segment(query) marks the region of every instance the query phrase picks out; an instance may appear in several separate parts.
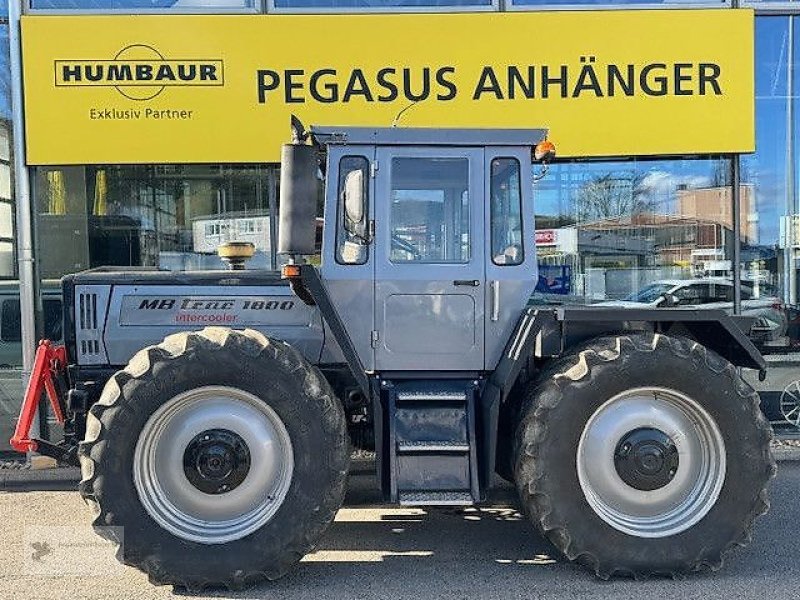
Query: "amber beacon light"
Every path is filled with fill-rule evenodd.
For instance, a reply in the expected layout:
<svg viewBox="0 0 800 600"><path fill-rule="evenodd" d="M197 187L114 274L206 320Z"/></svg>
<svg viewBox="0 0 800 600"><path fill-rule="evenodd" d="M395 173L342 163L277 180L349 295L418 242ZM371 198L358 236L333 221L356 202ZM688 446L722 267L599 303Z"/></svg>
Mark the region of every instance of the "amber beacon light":
<svg viewBox="0 0 800 600"><path fill-rule="evenodd" d="M551 161L556 155L556 148L554 143L546 139L538 143L534 148L533 154L536 161L546 163Z"/></svg>

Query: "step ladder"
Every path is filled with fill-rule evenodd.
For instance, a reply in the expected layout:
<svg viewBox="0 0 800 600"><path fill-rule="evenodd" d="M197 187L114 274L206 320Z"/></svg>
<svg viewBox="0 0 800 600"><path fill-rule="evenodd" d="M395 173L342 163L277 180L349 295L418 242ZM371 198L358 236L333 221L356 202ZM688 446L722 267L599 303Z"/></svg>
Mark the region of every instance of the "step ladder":
<svg viewBox="0 0 800 600"><path fill-rule="evenodd" d="M472 505L480 499L476 459L475 405L478 388L474 380L383 380L381 387L388 413L388 452L391 501L403 505Z"/></svg>

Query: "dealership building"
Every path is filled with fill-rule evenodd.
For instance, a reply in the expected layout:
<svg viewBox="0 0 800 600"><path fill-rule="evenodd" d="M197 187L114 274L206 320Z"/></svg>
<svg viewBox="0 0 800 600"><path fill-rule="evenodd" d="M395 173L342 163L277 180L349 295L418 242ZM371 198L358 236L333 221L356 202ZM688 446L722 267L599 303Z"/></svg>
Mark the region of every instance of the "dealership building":
<svg viewBox="0 0 800 600"><path fill-rule="evenodd" d="M793 2L717 0L634 1L552 0L11 0L3 13L0 71L0 447L6 449L38 337L61 338L59 277L85 269L114 266L191 270L224 268L214 249L225 241L251 241L257 251L248 268L275 268L280 144L288 141L290 114L309 124L548 128L560 156L535 187L536 238L544 273L557 272L562 284L538 288L548 301L579 303L622 299L657 281L691 280L699 290L710 276L741 282L745 303L769 297L787 313L788 327L768 352L774 368L760 388L776 407L783 401L789 421L800 419L786 399L800 392L800 335L797 249L800 244L800 123L794 114L800 110L800 31Z"/></svg>

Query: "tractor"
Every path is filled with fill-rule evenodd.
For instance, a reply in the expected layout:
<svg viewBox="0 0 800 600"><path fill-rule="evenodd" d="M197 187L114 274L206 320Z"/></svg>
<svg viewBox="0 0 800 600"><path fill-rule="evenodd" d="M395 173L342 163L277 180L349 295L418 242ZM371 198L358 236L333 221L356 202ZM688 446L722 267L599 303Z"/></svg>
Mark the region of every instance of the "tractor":
<svg viewBox="0 0 800 600"><path fill-rule="evenodd" d="M96 269L64 277L64 346L41 342L13 445L81 464L80 492L92 510L96 532L120 543L119 559L146 572L152 582L197 590L207 586L237 588L281 577L317 544L343 502L352 449L374 452L377 481L385 502L406 506L469 506L483 503L503 478L517 487L522 512L565 558L587 566L597 577L677 575L718 568L730 548L748 542L755 519L767 510L766 487L776 468L770 452L771 433L752 388L740 377L741 369L765 370L765 361L746 334L746 319L719 310L530 304L537 281L534 180L543 176L556 151L545 129L485 129L309 127L293 120L292 139L282 150L278 251L285 259L280 272L246 269L247 249L233 244L224 249L231 270L175 273L156 269ZM43 393L64 425L64 441L55 443L30 437L31 425ZM324 205L320 261L308 258L318 252L318 206Z"/></svg>

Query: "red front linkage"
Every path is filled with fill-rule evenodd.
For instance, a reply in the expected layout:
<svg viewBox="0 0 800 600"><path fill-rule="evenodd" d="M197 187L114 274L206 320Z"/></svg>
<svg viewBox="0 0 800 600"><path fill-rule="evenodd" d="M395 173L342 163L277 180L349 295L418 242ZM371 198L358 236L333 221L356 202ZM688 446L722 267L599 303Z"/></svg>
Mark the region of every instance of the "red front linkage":
<svg viewBox="0 0 800 600"><path fill-rule="evenodd" d="M29 381L14 434L10 441L11 447L20 452L34 452L38 450L37 440L31 439L30 432L42 392L46 392L55 416L60 424L64 425L64 409L56 387L55 378L67 367L66 347L54 345L50 340L42 340L38 347L31 376Z"/></svg>

